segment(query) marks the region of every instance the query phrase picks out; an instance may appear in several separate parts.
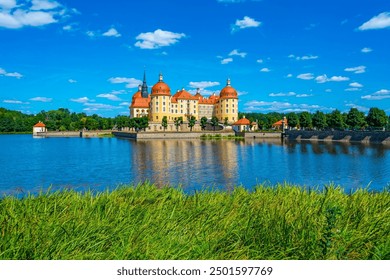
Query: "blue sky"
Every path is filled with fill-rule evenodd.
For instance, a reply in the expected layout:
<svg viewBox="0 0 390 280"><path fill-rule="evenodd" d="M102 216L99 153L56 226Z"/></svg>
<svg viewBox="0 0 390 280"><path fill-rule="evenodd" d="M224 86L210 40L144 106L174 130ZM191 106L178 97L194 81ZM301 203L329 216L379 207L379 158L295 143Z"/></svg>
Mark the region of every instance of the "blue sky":
<svg viewBox="0 0 390 280"><path fill-rule="evenodd" d="M160 1L148 0L136 1L114 0L109 1L45 0L0 0L0 107L31 113L65 107L72 111L105 116L129 115L129 103L146 70L147 82L150 87L158 80L158 73L162 72L173 93L183 87L192 93L200 86L204 95L218 93L230 76L232 85L239 92L240 112L252 112L329 111L338 109L344 112L354 107L367 112L370 107L380 107L390 114L390 0L357 1L349 0L342 1L232 0Z"/></svg>

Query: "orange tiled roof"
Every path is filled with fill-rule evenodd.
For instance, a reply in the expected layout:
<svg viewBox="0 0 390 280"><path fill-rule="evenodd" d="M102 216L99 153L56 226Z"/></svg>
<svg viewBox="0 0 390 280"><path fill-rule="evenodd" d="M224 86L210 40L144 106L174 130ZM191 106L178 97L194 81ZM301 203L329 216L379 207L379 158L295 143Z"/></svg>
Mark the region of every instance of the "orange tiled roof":
<svg viewBox="0 0 390 280"><path fill-rule="evenodd" d="M282 124L283 120L278 120L280 121L275 122L272 126L282 126ZM286 118L284 121L285 121L285 125L288 125L288 122Z"/></svg>
<svg viewBox="0 0 390 280"><path fill-rule="evenodd" d="M245 118L244 116L243 118L242 118L233 124L234 125L250 125L250 120Z"/></svg>
<svg viewBox="0 0 390 280"><path fill-rule="evenodd" d="M35 127L46 127L45 124L40 121L38 123L33 126Z"/></svg>
<svg viewBox="0 0 390 280"><path fill-rule="evenodd" d="M183 89L179 91L173 96L176 100L180 99L189 100L198 100L198 98L192 95L188 92L185 90Z"/></svg>
<svg viewBox="0 0 390 280"><path fill-rule="evenodd" d="M132 108L149 108L150 101L150 97L146 98L138 97L133 98L132 102L130 106Z"/></svg>

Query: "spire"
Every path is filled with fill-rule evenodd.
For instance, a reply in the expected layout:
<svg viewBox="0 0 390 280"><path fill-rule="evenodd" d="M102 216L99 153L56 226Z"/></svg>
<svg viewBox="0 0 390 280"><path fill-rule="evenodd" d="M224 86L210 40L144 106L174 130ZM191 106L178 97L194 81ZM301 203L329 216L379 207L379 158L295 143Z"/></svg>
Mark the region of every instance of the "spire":
<svg viewBox="0 0 390 280"><path fill-rule="evenodd" d="M161 72L160 71L159 78L159 82L162 82L163 80L163 76Z"/></svg>
<svg viewBox="0 0 390 280"><path fill-rule="evenodd" d="M146 72L144 69L143 85L142 83L141 91L141 95L143 98L147 98L148 96L148 87L146 81Z"/></svg>
<svg viewBox="0 0 390 280"><path fill-rule="evenodd" d="M231 86L230 79L229 77L227 80L227 86Z"/></svg>

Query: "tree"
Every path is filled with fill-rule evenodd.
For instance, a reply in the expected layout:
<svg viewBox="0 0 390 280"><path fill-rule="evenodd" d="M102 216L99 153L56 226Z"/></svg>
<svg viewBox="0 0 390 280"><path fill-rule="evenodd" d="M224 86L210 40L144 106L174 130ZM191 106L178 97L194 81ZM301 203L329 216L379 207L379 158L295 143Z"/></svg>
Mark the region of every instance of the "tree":
<svg viewBox="0 0 390 280"><path fill-rule="evenodd" d="M339 129L343 129L345 126L344 120L342 115L340 111L336 109L337 110L332 111L327 117L327 121L328 125L330 128Z"/></svg>
<svg viewBox="0 0 390 280"><path fill-rule="evenodd" d="M302 112L299 117L299 121L301 128L311 128L312 126L312 121L311 116L309 112L305 111L306 112Z"/></svg>
<svg viewBox="0 0 390 280"><path fill-rule="evenodd" d="M228 121L228 117L225 117L224 122L224 126L228 126L229 125Z"/></svg>
<svg viewBox="0 0 390 280"><path fill-rule="evenodd" d="M213 130L215 131L215 127L218 125L219 121L217 117L215 116L213 116L211 120L211 125L213 126Z"/></svg>
<svg viewBox="0 0 390 280"><path fill-rule="evenodd" d="M162 126L164 129L164 133L167 127L168 127L168 123L167 116L164 116L162 119Z"/></svg>
<svg viewBox="0 0 390 280"><path fill-rule="evenodd" d="M327 127L327 123L326 116L324 113L317 110L312 117L312 124L316 129L321 130Z"/></svg>
<svg viewBox="0 0 390 280"><path fill-rule="evenodd" d="M207 117L203 116L205 117L202 117L200 121L201 129L204 130L206 128L207 124Z"/></svg>
<svg viewBox="0 0 390 280"><path fill-rule="evenodd" d="M286 117L287 119L288 124L290 128L294 128L298 126L299 124L299 118L296 113L292 112L288 113Z"/></svg>
<svg viewBox="0 0 390 280"><path fill-rule="evenodd" d="M183 118L182 117L178 117L178 118L174 120L174 125L176 126L177 132L179 127L182 123L183 125Z"/></svg>
<svg viewBox="0 0 390 280"><path fill-rule="evenodd" d="M193 117L192 115L187 118L188 122L188 126L190 127L190 130L191 132L196 123L196 119L194 115Z"/></svg>
<svg viewBox="0 0 390 280"><path fill-rule="evenodd" d="M367 125L366 124L364 113L355 108L351 108L347 115L346 122L347 125L352 129L358 129L362 128Z"/></svg>
<svg viewBox="0 0 390 280"><path fill-rule="evenodd" d="M375 107L374 108L370 108L370 109L366 118L366 119L368 126L375 128L384 128L386 125L388 121L388 117L386 115L385 111Z"/></svg>

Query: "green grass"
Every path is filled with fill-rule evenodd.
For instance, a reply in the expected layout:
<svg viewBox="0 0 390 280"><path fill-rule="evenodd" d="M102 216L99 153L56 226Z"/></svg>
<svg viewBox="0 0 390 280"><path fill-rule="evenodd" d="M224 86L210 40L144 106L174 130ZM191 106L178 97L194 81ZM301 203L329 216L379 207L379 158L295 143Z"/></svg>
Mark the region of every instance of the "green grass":
<svg viewBox="0 0 390 280"><path fill-rule="evenodd" d="M282 185L272 187L258 186L250 192L240 187L229 192L213 191L204 191L189 195L176 188L158 188L146 183L135 187L121 187L111 192L87 193L68 191L41 194L20 199L13 197L5 197L0 200L0 259L216 259L386 259L390 259L390 194L388 190L377 193L360 190L348 195L339 188L328 187L321 191L313 191L294 186Z"/></svg>

